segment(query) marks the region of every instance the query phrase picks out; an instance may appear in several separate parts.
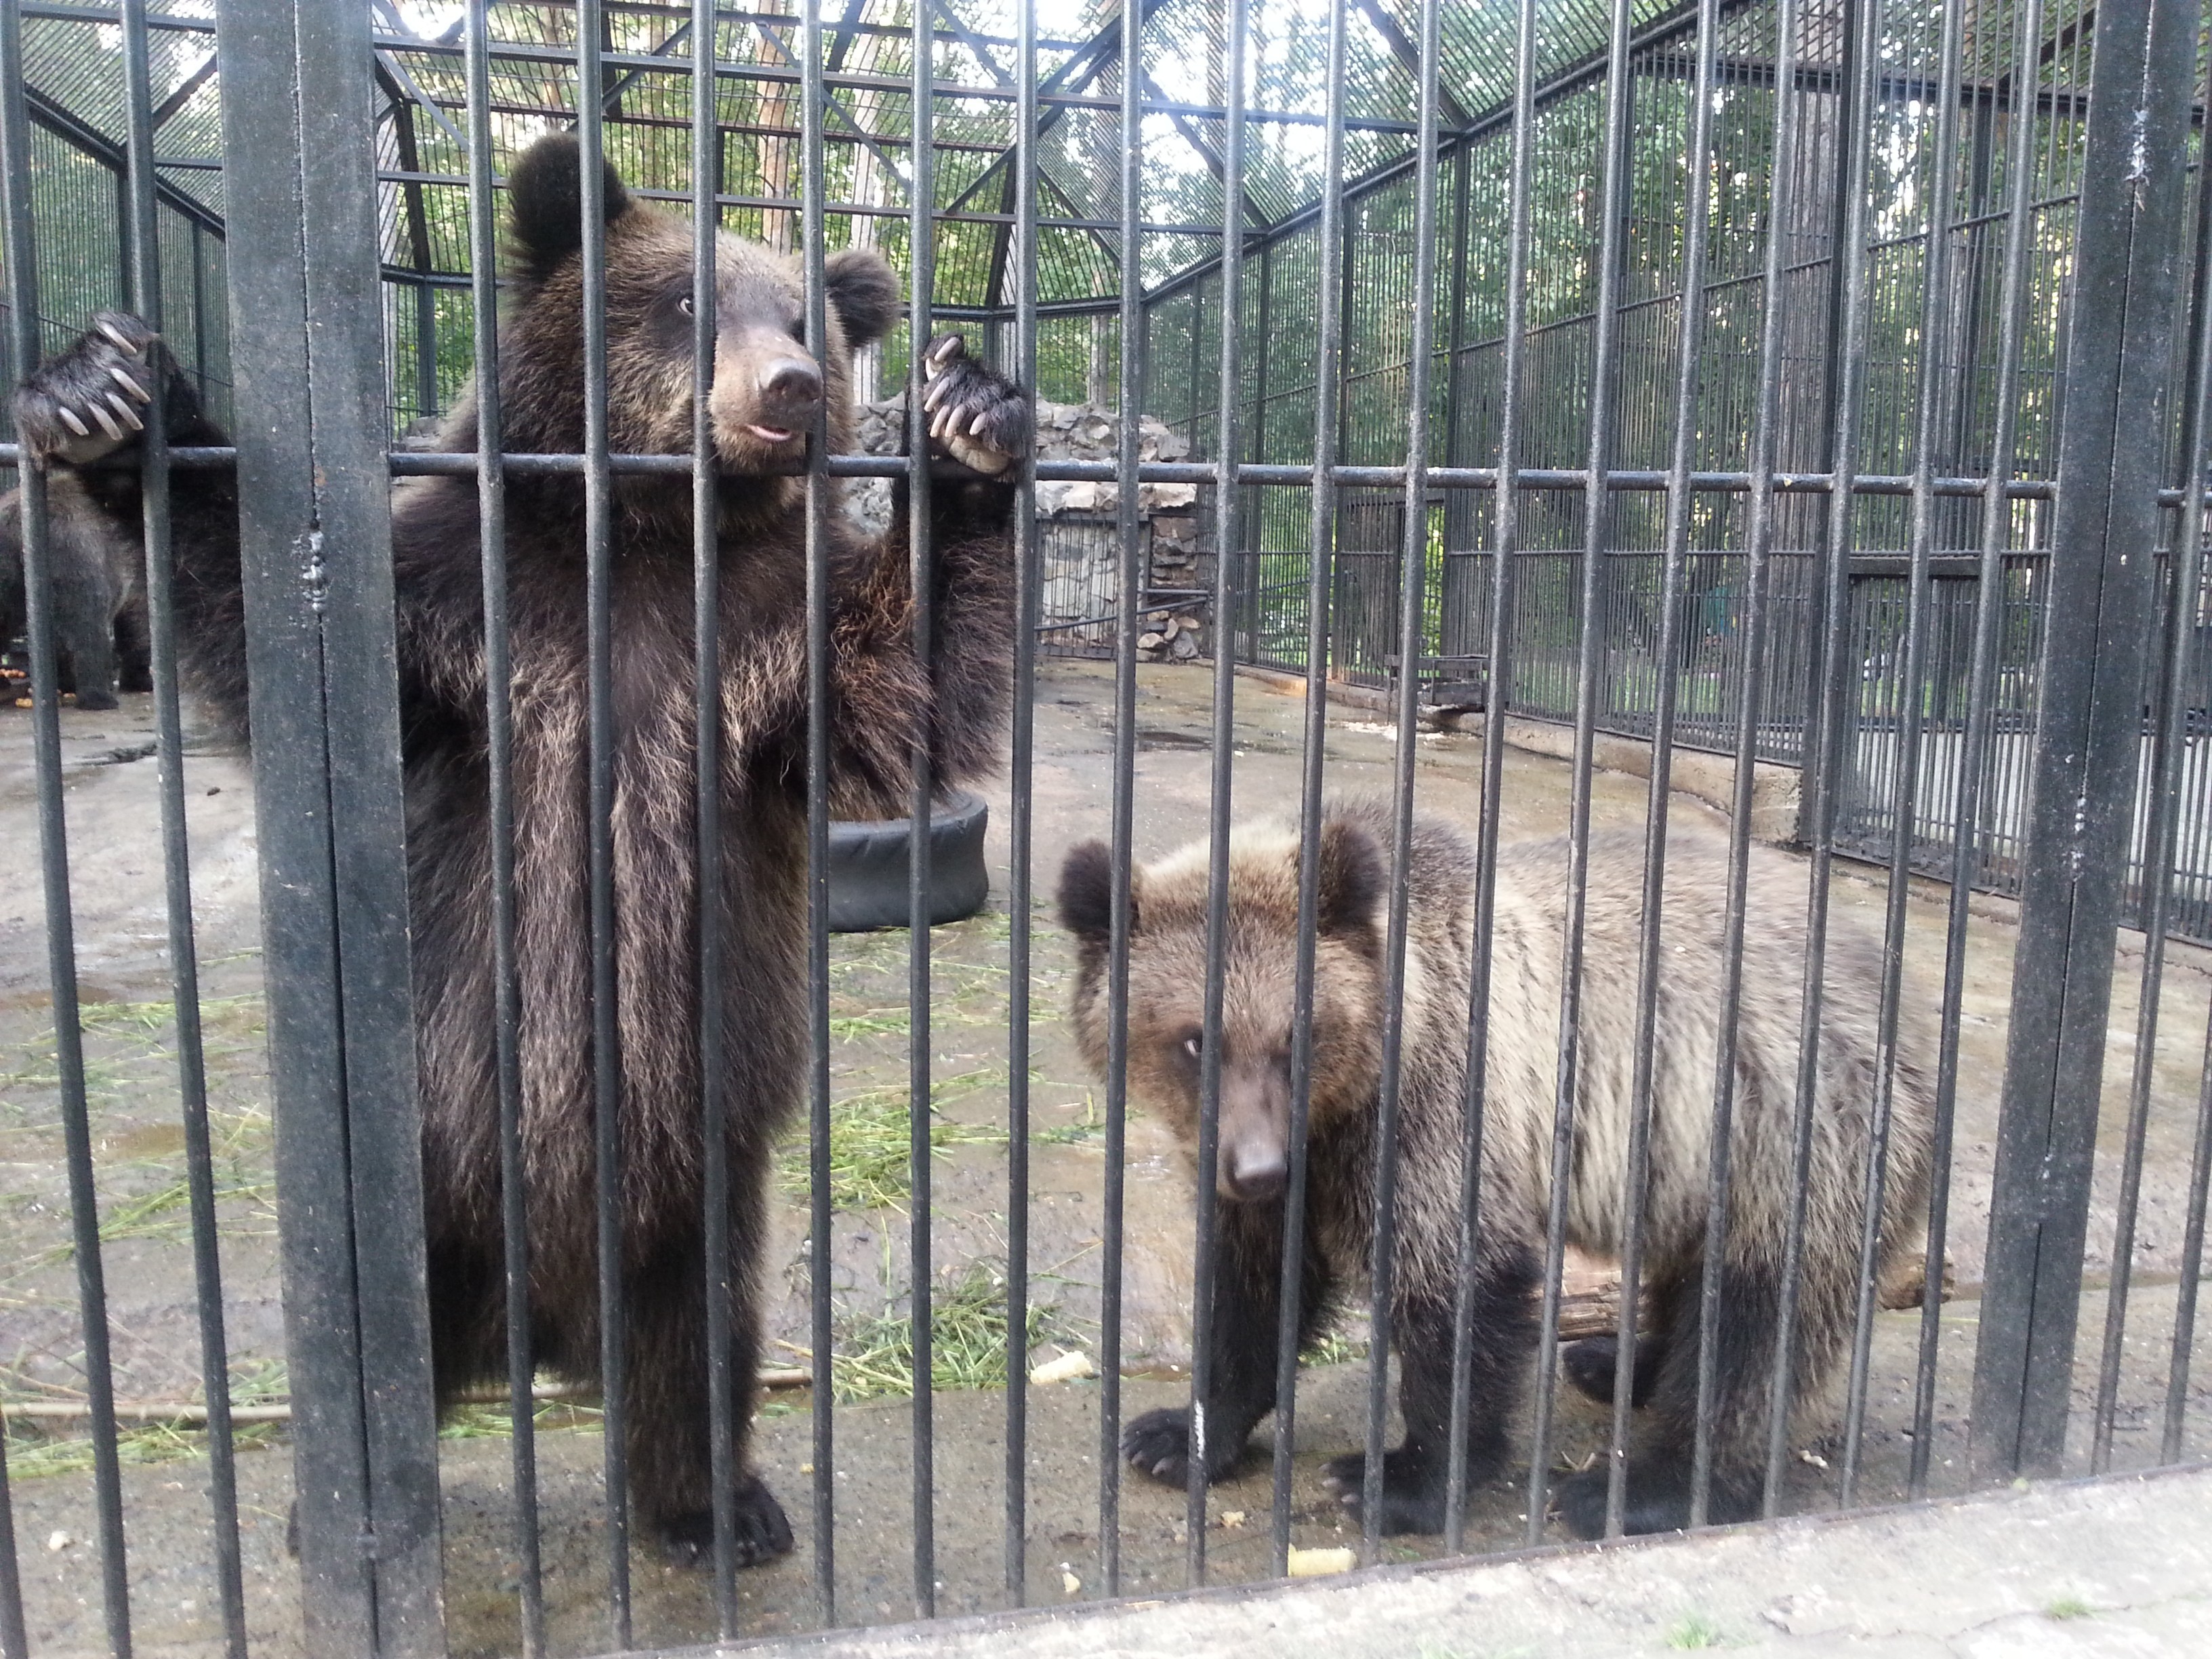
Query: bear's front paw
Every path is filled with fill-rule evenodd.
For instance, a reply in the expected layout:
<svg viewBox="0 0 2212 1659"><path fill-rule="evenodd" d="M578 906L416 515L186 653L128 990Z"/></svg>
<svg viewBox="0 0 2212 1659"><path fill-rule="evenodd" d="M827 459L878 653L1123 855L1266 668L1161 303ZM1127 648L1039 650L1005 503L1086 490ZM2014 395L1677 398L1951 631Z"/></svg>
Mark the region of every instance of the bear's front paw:
<svg viewBox="0 0 2212 1659"><path fill-rule="evenodd" d="M793 1534L781 1506L758 1477L744 1477L735 1496L733 1536L736 1565L740 1570L787 1555L793 1547ZM713 1560L714 1530L713 1510L705 1509L663 1520L657 1528L666 1556L673 1565L688 1567Z"/></svg>
<svg viewBox="0 0 2212 1659"><path fill-rule="evenodd" d="M924 370L927 385L922 400L933 452L947 455L976 472L994 477L1006 471L1026 449L1030 440L1030 415L1023 392L1010 382L966 355L963 337L951 333L933 340L924 356Z"/></svg>
<svg viewBox="0 0 2212 1659"><path fill-rule="evenodd" d="M1444 1530L1447 1494L1441 1466L1406 1447L1385 1451L1380 1531L1384 1536L1402 1534L1439 1534ZM1364 1521L1366 1457L1355 1452L1332 1459L1324 1468L1324 1481L1356 1522Z"/></svg>
<svg viewBox="0 0 2212 1659"><path fill-rule="evenodd" d="M1190 1447L1189 1411L1186 1408L1164 1408L1150 1411L1132 1420L1124 1429L1121 1442L1122 1455L1132 1466L1170 1486L1187 1486ZM1247 1436L1214 1435L1206 1448L1208 1482L1221 1479L1242 1455Z"/></svg>
<svg viewBox="0 0 2212 1659"><path fill-rule="evenodd" d="M15 394L14 412L20 441L36 459L79 466L100 459L127 444L144 426L137 410L152 401L157 374L153 357L159 336L140 319L125 313L106 312L96 314L93 326L76 343L27 378Z"/></svg>

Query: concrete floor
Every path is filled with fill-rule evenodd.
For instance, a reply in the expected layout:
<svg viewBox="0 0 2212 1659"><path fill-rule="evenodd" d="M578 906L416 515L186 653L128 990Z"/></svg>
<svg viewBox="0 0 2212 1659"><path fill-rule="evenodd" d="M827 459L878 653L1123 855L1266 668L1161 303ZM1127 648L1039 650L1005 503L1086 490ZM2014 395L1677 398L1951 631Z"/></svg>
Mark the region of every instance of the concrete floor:
<svg viewBox="0 0 2212 1659"><path fill-rule="evenodd" d="M1176 1601L1041 1611L1007 1625L963 1621L817 1639L739 1644L696 1652L800 1655L834 1651L849 1659L953 1659L1018 1652L1031 1659L1130 1659L1131 1656L1200 1654L1221 1659L1626 1659L1704 1649L1805 1659L2192 1659L2212 1650L2212 1471L2201 1467L2145 1477L2004 1492L1906 1510L1801 1517L1773 1525L1617 1545L1528 1552L1510 1560L1431 1568L1395 1567L1246 1595L1224 1591Z"/></svg>
<svg viewBox="0 0 2212 1659"><path fill-rule="evenodd" d="M93 1016L94 1107L121 1395L136 1400L188 1398L198 1382L191 1279L174 1185L178 1148L147 710L139 698L117 714L65 715L79 947ZM259 1027L250 782L235 758L194 751L186 761L206 985L234 1389L282 1386ZM82 1381L52 1066L41 908L33 884L0 895L0 1386L49 1397ZM994 911L937 933L933 1050L954 1139L935 1164L932 1265L940 1279L1005 1259L1006 786L992 788ZM1050 1351L1096 1346L1102 1220L1097 1100L1058 1021L1072 963L1065 941L1041 910L1035 957L1030 1243ZM2120 1468L2141 1467L2155 1449L2208 997L2207 953L2174 947L2161 1013L2118 1438ZM1960 1291L1942 1324L1934 1491L1963 1486L1963 1423L2014 941L2008 905L1978 902L1970 939L1950 1253ZM1130 1122L1123 1328L1126 1413L1176 1398L1188 1340L1189 1198L1176 1147L1158 1124ZM836 1542L840 1621L886 1623L912 1613L909 1402L886 1398L837 1410ZM1030 1389L1027 1599L1048 1605L1099 1595L1097 1385ZM938 1395L935 1516L940 1611L954 1614L1004 1605L1002 1392ZM188 1459L125 1470L140 1653L215 1652L202 1463ZM1041 671L1035 788L1036 891L1047 895L1066 847L1106 831L1111 790L1110 673L1103 664L1049 662ZM483 1436L445 1440L449 1620L456 1654L505 1654L516 1644L507 1442ZM102 1645L87 1478L64 1472L14 1483L36 1653L91 1652ZM1137 852L1156 855L1202 831L1210 773L1210 673L1163 665L1139 676ZM556 1652L606 1650L598 1436L587 1427L541 1435L549 1597ZM832 991L844 1036L833 1059L840 1098L904 1087L904 935L840 940ZM747 1632L800 1632L818 1623L811 1540L811 1429L803 1392L776 1395L760 1424L761 1462L801 1534L796 1555L744 1577ZM265 1652L297 1651L296 1583L280 1547L290 1474L280 1437L240 1457L252 1623ZM1343 1542L1317 1466L1359 1441L1364 1365L1310 1370L1300 1417L1294 1541L1305 1547ZM1238 811L1278 810L1296 800L1304 701L1281 684L1240 678L1235 782ZM902 1205L841 1212L832 1295L847 1324L902 1308L912 1273ZM1901 1498L1917 1315L1877 1322L1860 1502ZM1121 1492L1122 1590L1142 1595L1183 1587L1182 1497L1132 1475ZM2107 1271L2140 957L2122 948L2088 1267ZM1264 1575L1268 1479L1258 1458L1212 1495L1209 1553L1218 1579ZM639 1559L637 1645L699 1642L714 1630L706 1582ZM783 1290L771 1327L790 1363L808 1339L803 1148L793 1147L776 1249ZM1553 834L1565 826L1569 770L1556 757L1517 748L1507 753L1504 835ZM1416 739L1423 809L1472 825L1478 799L1480 738L1465 732ZM1387 790L1395 742L1382 714L1333 708L1328 755L1333 790ZM25 719L0 715L0 838L35 848ZM1790 1500L1796 1509L1833 1507L1840 1440L1834 1424L1808 1423ZM1641 823L1647 798L1634 745L1613 744L1594 784L1599 823ZM1907 965L1929 987L1940 974L1944 895L1917 885L1907 911ZM1522 1486L1483 1493L1474 1537L1486 1549L1518 1542ZM1886 890L1878 872L1839 863L1837 905L1879 927ZM2200 1334L2190 1449L2212 1454L2212 1356ZM1566 1412L1554 1458L1587 1456L1603 1425L1577 1404ZM1724 799L1726 763L1696 761L1678 781ZM2106 1309L2096 1289L2084 1296L2082 1350L2093 1357ZM1676 795L1682 817L1723 821L1691 793Z"/></svg>

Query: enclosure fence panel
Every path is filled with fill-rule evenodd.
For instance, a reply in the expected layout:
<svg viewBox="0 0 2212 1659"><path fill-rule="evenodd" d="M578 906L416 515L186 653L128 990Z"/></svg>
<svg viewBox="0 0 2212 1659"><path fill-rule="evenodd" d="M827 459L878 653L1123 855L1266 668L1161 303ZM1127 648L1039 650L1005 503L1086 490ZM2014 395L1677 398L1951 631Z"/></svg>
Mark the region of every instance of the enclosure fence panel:
<svg viewBox="0 0 2212 1659"><path fill-rule="evenodd" d="M0 1658L182 1646L249 1656L685 1653L733 1640L981 1613L1019 1631L1075 1603L1968 1492L2021 1477L2136 1472L2212 1456L2212 1359L2197 1315L2212 1190L2212 8L2182 0L798 0L763 9L618 0L0 0L0 366L22 386L0 450L0 838L26 850L0 959Z"/></svg>

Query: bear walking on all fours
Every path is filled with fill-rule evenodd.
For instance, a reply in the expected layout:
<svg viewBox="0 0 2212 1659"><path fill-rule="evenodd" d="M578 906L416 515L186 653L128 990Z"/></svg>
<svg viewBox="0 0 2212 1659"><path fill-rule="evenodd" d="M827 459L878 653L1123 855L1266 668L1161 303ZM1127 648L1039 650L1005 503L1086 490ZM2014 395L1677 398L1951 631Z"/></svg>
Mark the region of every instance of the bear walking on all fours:
<svg viewBox="0 0 2212 1659"><path fill-rule="evenodd" d="M1476 860L1456 832L1419 820L1411 846L1391 1336L1400 1355L1405 1442L1385 1455L1383 1531L1443 1530L1462 1209L1460 1183ZM1298 902L1297 826L1242 825L1231 837L1217 1170L1219 1228L1206 1458L1212 1479L1235 1465L1254 1427L1273 1407ZM1653 1078L1643 1278L1653 1313L1638 1343L1632 1402L1644 1408L1628 1456L1626 1530L1652 1532L1687 1524L1698 1366L1698 1320L1722 986L1726 843L1686 833L1668 843ZM1549 1201L1567 878L1566 842L1508 845L1498 853L1473 1308L1474 1360L1468 1484L1498 1475L1509 1453L1508 1425L1539 1336L1535 1310ZM1759 1510L1784 1249L1791 1206L1806 890L1797 866L1756 848L1752 854L1730 1141L1731 1179L1716 1381L1711 1519L1747 1519ZM1337 1286L1364 1277L1369 1259L1382 1033L1389 814L1379 805L1333 806L1321 823L1302 1342L1317 1333ZM1794 1404L1817 1401L1855 1320L1870 1118L1876 1096L1881 946L1836 915L1828 938L1806 1207ZM1634 1057L1644 850L1638 833L1590 837L1578 1098L1566 1221L1570 1243L1599 1255L1620 1249ZM1134 872L1127 1007L1129 1091L1195 1143L1206 963L1207 847L1201 843ZM1916 1244L1928 1200L1934 1067L1928 1037L1909 995L1901 1009L1878 1267ZM1087 1060L1105 1066L1110 878L1106 848L1075 848L1060 879L1060 915L1080 946L1073 1018ZM1128 1425L1122 1448L1136 1467L1176 1485L1186 1480L1188 1411L1146 1413ZM1585 1538L1603 1532L1607 1475L1601 1466L1559 1485L1559 1512ZM1614 1345L1603 1338L1566 1349L1570 1380L1610 1401ZM1329 1477L1348 1507L1360 1504L1364 1456L1334 1459Z"/></svg>
<svg viewBox="0 0 2212 1659"><path fill-rule="evenodd" d="M116 708L116 690L143 692L152 690L143 572L143 543L135 521L126 529L92 505L78 479L64 471L51 477L47 495L48 554L58 690L75 692L78 708L89 710ZM21 490L0 495L0 647L25 632L27 623Z"/></svg>
<svg viewBox="0 0 2212 1659"><path fill-rule="evenodd" d="M737 1498L740 1560L763 1560L792 1547L783 1511L744 1461L759 1355L772 1146L802 1086L805 1046L807 686L804 435L824 409L832 453L848 448L849 357L898 314L896 281L878 255L854 249L828 259L829 337L808 350L799 266L760 244L726 234L718 246L713 426L720 480L725 1074L732 1182L732 1360L742 1477ZM696 951L691 482L684 474L620 475L614 516L611 629L616 745L613 816L629 1467L637 1510L680 1559L703 1552L712 1534ZM505 1371L489 788L477 500L472 479L425 477L395 489L392 513L433 1350L441 1398ZM599 1373L583 491L580 477L509 474L507 490L522 1131L529 1184L532 1316L538 1364L579 1381ZM949 457L928 495L935 556L933 673L914 654L904 486L886 537L866 542L830 514L833 804L842 817L902 815L915 744L948 784L991 763L1012 653L1012 459L1029 441L1025 397L946 337L928 346L933 434ZM564 135L535 144L509 178L516 286L499 340L503 443L513 452L580 452L585 412L578 146ZM610 169L605 187L608 441L617 453L690 448L694 276L690 225L633 201ZM225 441L145 325L112 313L17 393L18 426L34 454L76 471L90 497L125 527L138 520L136 460L92 424L98 410L161 395L173 442ZM246 708L236 486L232 473L194 469L173 479L179 621L197 689L241 728ZM467 452L477 445L472 395L449 418L440 447Z"/></svg>

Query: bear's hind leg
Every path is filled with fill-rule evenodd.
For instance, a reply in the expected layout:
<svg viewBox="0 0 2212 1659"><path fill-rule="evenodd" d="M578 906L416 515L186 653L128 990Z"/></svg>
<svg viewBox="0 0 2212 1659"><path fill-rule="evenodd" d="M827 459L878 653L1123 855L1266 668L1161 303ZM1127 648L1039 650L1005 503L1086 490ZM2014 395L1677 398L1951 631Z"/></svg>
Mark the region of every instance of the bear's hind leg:
<svg viewBox="0 0 2212 1659"><path fill-rule="evenodd" d="M1222 1479L1241 1458L1253 1429L1275 1406L1280 1294L1282 1207L1279 1202L1224 1202L1218 1207L1205 1451L1208 1481ZM1187 1483L1191 1438L1189 1407L1155 1408L1132 1419L1122 1431L1121 1451L1130 1465L1166 1484L1181 1487ZM1302 1348L1317 1334L1329 1300L1332 1278L1314 1238L1310 1219L1301 1293L1300 1341Z"/></svg>
<svg viewBox="0 0 2212 1659"><path fill-rule="evenodd" d="M144 594L137 593L125 605L114 619L114 641L122 692L141 694L153 690L149 619Z"/></svg>
<svg viewBox="0 0 2212 1659"><path fill-rule="evenodd" d="M1393 1316L1393 1341L1401 1365L1400 1397L1407 1437L1384 1455L1382 1534L1437 1534L1446 1530L1450 1468L1449 1441L1454 1364L1455 1306L1449 1286L1438 1292L1400 1295ZM1472 1302L1466 1474L1468 1489L1491 1480L1504 1466L1510 1449L1507 1425L1513 1413L1525 1364L1538 1333L1528 1295L1538 1277L1534 1258L1525 1249L1514 1248L1479 1270ZM1327 1467L1325 1478L1347 1510L1364 1515L1366 1459L1364 1452L1337 1456Z"/></svg>
<svg viewBox="0 0 2212 1659"><path fill-rule="evenodd" d="M1711 1474L1704 1520L1718 1525L1756 1517L1761 1504L1768 1401L1779 1298L1777 1278L1765 1268L1737 1266L1725 1269L1721 1281L1711 1418ZM1646 1410L1628 1454L1623 1531L1629 1535L1680 1529L1691 1524L1698 1407L1701 1271L1693 1264L1686 1273L1654 1285L1655 1330L1662 1355ZM1605 1535L1608 1472L1601 1460L1598 1466L1559 1484L1555 1508L1571 1531L1587 1540Z"/></svg>
<svg viewBox="0 0 2212 1659"><path fill-rule="evenodd" d="M672 1561L686 1566L712 1559L714 1525L703 1243L665 1250L650 1270L630 1277L627 1312L628 1445L630 1498L641 1521L658 1536ZM761 1311L759 1293L748 1272L764 1221L748 1231L742 1198L732 1214L730 1366L732 1402L733 1536L738 1566L750 1566L788 1553L794 1543L789 1522L777 1500L750 1466L750 1432L757 1393Z"/></svg>

